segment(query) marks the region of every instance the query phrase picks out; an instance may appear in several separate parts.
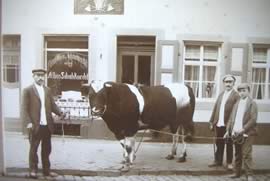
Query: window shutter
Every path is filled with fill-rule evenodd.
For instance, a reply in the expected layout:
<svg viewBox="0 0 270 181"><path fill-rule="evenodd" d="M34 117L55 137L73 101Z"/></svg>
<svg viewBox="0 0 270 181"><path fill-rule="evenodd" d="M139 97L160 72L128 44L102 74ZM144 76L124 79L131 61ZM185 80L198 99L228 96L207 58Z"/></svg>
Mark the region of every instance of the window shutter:
<svg viewBox="0 0 270 181"><path fill-rule="evenodd" d="M159 40L158 43L157 61L156 74L156 83L157 85L162 84L179 81L178 80L178 79L179 71L178 73L179 67L178 57L179 51L179 42L176 40Z"/></svg>
<svg viewBox="0 0 270 181"><path fill-rule="evenodd" d="M247 82L248 66L249 65L248 58L248 44L236 43L231 43L229 46L229 58L226 65L226 71L224 72L231 74L235 76L237 80L236 81L236 85L243 82Z"/></svg>

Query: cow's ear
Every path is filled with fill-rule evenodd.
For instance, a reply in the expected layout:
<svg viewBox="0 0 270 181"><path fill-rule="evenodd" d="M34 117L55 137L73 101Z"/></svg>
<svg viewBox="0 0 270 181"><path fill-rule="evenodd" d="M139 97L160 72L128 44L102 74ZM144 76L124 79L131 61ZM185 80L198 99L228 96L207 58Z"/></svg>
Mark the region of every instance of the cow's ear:
<svg viewBox="0 0 270 181"><path fill-rule="evenodd" d="M81 94L84 96L88 96L89 94L89 86L91 85L87 84L83 84L82 83L81 87L80 91L81 89Z"/></svg>
<svg viewBox="0 0 270 181"><path fill-rule="evenodd" d="M88 93L90 97L96 93L94 89L90 83L89 90L89 92Z"/></svg>
<svg viewBox="0 0 270 181"><path fill-rule="evenodd" d="M81 87L81 91L82 95L89 96L90 96L90 97L96 93L91 84L82 84Z"/></svg>

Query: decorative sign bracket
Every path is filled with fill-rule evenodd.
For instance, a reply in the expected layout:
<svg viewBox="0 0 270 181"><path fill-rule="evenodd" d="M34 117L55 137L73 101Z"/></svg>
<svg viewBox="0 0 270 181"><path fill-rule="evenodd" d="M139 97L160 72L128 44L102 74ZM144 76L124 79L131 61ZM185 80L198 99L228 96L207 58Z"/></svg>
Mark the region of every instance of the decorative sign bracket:
<svg viewBox="0 0 270 181"><path fill-rule="evenodd" d="M74 14L83 14L88 15L86 14L93 15L120 15L124 13L124 0L74 0Z"/></svg>

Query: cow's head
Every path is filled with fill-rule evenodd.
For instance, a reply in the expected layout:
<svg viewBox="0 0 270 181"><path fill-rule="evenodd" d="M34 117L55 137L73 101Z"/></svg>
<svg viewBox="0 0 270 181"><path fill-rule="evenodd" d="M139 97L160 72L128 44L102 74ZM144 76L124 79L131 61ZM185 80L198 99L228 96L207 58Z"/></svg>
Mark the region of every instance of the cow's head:
<svg viewBox="0 0 270 181"><path fill-rule="evenodd" d="M103 83L100 81L92 81L88 87L88 93L92 116L102 117L105 112L107 108L107 94L109 90L112 86L110 82Z"/></svg>

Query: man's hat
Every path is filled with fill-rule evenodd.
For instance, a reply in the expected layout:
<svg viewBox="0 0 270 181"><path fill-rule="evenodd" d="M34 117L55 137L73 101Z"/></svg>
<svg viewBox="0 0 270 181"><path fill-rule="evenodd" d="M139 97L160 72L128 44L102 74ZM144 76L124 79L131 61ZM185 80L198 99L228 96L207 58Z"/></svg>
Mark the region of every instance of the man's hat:
<svg viewBox="0 0 270 181"><path fill-rule="evenodd" d="M43 73L44 75L47 71L44 69L33 69L32 72L33 74L37 73L42 74Z"/></svg>
<svg viewBox="0 0 270 181"><path fill-rule="evenodd" d="M250 90L250 88L249 84L245 83L240 83L242 84L238 85L237 89L238 91L242 89L246 89Z"/></svg>
<svg viewBox="0 0 270 181"><path fill-rule="evenodd" d="M223 82L228 81L234 81L235 83L236 79L233 75L229 74L225 75L223 78Z"/></svg>

